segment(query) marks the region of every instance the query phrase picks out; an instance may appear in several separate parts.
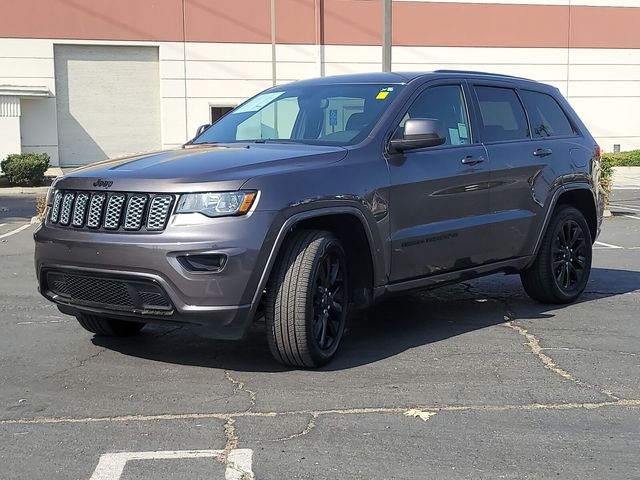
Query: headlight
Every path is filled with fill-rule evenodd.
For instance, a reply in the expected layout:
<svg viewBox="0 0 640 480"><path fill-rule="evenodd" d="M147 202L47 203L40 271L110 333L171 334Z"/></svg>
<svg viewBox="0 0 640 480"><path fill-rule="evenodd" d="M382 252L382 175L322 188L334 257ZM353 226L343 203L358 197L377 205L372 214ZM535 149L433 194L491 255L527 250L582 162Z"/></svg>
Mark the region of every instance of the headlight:
<svg viewBox="0 0 640 480"><path fill-rule="evenodd" d="M50 186L48 190L46 198L46 205L48 206L52 206L55 193L57 192L57 190L54 186Z"/></svg>
<svg viewBox="0 0 640 480"><path fill-rule="evenodd" d="M200 213L210 217L214 217L238 215L242 215L247 213L251 207L257 195L257 192L209 192L201 193L185 194L181 196L177 206L176 213Z"/></svg>

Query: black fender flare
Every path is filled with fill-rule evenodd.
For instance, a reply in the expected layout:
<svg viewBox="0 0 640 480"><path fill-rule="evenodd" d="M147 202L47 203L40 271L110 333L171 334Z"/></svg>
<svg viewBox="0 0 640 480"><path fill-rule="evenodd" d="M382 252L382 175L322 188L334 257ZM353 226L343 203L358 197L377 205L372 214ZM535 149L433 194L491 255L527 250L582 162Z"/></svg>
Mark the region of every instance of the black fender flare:
<svg viewBox="0 0 640 480"><path fill-rule="evenodd" d="M380 274L385 272L384 256L377 253L382 251L382 246L380 240L377 242L368 220L363 212L355 206L341 205L316 208L294 214L287 218L279 228L278 233L269 253L265 267L264 267L252 300L252 306L251 313L254 314L258 306L262 293L265 289L272 270L285 239L290 230L299 222L310 219L339 214L345 214L354 216L359 220L363 227L368 240L373 269L373 273L374 279L379 277Z"/></svg>
<svg viewBox="0 0 640 480"><path fill-rule="evenodd" d="M573 183L575 184L564 184L557 188L553 195L546 211L544 220L534 246L531 262L526 266L529 267L534 262L540 248L544 235L545 235L553 214L557 205L558 201L562 194L575 190L585 190L590 192L594 205L595 211L598 212L598 208L596 200L591 186L588 184Z"/></svg>

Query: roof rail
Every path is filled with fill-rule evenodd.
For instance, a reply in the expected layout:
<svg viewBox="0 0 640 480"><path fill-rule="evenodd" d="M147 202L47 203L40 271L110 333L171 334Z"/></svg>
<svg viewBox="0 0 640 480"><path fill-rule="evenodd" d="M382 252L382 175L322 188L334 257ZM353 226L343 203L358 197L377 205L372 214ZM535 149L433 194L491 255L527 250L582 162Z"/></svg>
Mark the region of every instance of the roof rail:
<svg viewBox="0 0 640 480"><path fill-rule="evenodd" d="M518 79L525 80L536 81L522 77L510 75L487 72L467 70L465 70L439 69L441 70L435 70L434 73L440 73L463 74L472 74L492 76L498 77Z"/></svg>

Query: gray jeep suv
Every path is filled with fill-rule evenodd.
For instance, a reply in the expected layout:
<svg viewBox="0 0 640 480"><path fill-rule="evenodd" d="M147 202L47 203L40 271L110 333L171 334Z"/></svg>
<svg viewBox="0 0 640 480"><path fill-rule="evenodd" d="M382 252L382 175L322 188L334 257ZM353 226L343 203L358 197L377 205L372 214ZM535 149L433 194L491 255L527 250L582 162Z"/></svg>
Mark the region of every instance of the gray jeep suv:
<svg viewBox="0 0 640 480"><path fill-rule="evenodd" d="M560 304L574 301L585 288L591 268L592 246L599 232L604 198L599 188L600 150L582 122L556 88L525 79L477 72L439 71L431 73L380 73L312 79L275 87L248 100L214 124L200 129L196 137L179 149L104 161L64 174L50 189L46 219L35 233L35 265L41 293L98 336L135 334L147 323L185 325L211 338L240 339L255 318L264 316L270 349L278 361L301 368L325 364L337 351L349 313L365 308L386 294L438 286L498 272L519 273L526 292L540 302Z"/></svg>

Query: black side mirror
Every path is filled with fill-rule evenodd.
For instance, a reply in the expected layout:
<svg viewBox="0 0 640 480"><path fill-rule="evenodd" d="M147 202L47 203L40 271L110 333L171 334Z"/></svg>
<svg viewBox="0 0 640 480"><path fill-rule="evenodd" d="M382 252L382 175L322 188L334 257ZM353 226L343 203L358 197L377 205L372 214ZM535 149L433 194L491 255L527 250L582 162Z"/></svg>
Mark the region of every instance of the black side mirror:
<svg viewBox="0 0 640 480"><path fill-rule="evenodd" d="M403 138L390 140L390 146L393 151L402 152L408 150L443 145L446 141L446 137L443 130L442 123L436 119L409 119L405 122Z"/></svg>
<svg viewBox="0 0 640 480"><path fill-rule="evenodd" d="M194 138L196 138L202 134L205 130L211 126L211 124L204 124L198 127Z"/></svg>

